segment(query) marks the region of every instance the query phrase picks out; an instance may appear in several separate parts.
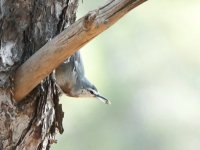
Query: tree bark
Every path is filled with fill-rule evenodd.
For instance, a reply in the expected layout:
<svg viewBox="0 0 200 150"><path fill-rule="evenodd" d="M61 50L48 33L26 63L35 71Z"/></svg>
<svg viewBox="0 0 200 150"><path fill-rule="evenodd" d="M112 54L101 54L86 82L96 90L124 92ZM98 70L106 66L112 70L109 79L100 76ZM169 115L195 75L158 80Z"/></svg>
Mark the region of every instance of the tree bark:
<svg viewBox="0 0 200 150"><path fill-rule="evenodd" d="M63 131L62 122L63 114L61 105L59 104L58 91L53 79L50 75L45 79L25 98L23 102L16 104L13 100L13 76L17 67L24 62L47 42L64 29L65 25L70 24L76 20L76 11L78 4L78 0L14 0L16 1L8 0L0 0L0 40L1 38L0 47L1 47L0 54L0 149L5 150L24 150L49 149L51 143L55 143L55 135L57 128L61 134Z"/></svg>

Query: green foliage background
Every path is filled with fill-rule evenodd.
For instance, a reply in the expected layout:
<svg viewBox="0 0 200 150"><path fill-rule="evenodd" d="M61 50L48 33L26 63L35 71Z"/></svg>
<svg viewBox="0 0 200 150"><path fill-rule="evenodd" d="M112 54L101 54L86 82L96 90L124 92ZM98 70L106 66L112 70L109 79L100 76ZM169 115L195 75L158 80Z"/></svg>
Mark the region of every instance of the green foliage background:
<svg viewBox="0 0 200 150"><path fill-rule="evenodd" d="M87 76L98 88L101 94L108 98L112 101L112 105L108 106L94 99L80 99L70 98L63 96L61 101L65 112L64 125L65 131L63 135L57 135L58 143L52 146L51 150L199 150L200 146L200 42L200 0L150 0L135 9L116 24L87 45L81 50ZM89 11L103 5L106 1L100 1L84 0L84 3L80 3L78 16L81 17Z"/></svg>

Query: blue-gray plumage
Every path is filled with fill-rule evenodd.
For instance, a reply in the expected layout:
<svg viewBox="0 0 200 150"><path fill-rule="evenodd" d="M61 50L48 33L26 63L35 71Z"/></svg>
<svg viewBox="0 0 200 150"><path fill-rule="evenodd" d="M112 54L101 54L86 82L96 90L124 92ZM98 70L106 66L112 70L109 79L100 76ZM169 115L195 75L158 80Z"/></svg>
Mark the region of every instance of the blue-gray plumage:
<svg viewBox="0 0 200 150"><path fill-rule="evenodd" d="M111 102L99 94L97 88L92 84L90 82L85 76L83 63L81 57L80 53L79 51L70 57L55 70L55 74L56 82L60 87L65 94L72 97L94 97L99 99L105 103L108 104Z"/></svg>

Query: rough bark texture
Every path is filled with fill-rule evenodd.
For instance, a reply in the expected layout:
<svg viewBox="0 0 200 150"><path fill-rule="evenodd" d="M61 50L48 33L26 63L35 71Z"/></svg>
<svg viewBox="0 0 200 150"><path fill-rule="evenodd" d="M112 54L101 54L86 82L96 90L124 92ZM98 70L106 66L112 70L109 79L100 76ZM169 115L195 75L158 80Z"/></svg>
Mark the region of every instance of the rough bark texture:
<svg viewBox="0 0 200 150"><path fill-rule="evenodd" d="M78 0L4 0L0 0L0 40L1 38L0 47L0 122L0 149L5 150L23 150L49 149L51 143L55 142L54 138L57 128L61 134L63 132L62 123L63 114L61 106L59 103L58 92L57 88L51 75L45 79L25 98L23 102L17 104L12 100L13 84L13 74L18 66L28 59L33 54L52 38L64 29L65 25L71 24L75 20L76 16L75 14L77 6Z"/></svg>

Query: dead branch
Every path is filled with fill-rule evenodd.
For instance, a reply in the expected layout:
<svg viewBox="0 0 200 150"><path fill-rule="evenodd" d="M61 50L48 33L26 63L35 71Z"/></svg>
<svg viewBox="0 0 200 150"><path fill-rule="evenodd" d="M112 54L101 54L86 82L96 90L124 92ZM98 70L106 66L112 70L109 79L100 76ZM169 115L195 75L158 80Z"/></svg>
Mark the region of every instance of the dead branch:
<svg viewBox="0 0 200 150"><path fill-rule="evenodd" d="M148 0L113 0L104 6L96 10L93 10L70 26L57 36L47 43L41 48L23 64L18 68L16 72L14 81L15 85L14 97L16 101L20 101L36 86L49 74L60 64L67 58L86 44L99 34L107 29L131 10L141 4Z"/></svg>

